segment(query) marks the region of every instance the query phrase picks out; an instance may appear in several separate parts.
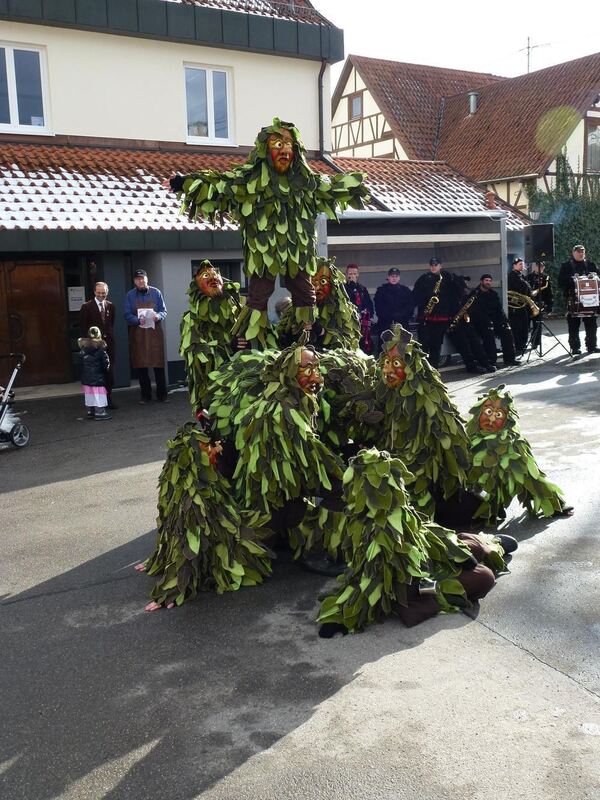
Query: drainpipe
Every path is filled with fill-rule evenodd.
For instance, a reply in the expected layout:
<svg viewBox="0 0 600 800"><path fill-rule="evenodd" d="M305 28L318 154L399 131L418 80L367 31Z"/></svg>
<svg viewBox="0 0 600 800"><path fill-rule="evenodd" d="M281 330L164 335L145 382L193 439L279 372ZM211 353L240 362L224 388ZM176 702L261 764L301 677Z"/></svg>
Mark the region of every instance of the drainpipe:
<svg viewBox="0 0 600 800"><path fill-rule="evenodd" d="M324 85L323 78L327 63L325 59L322 59L321 66L318 77L318 89L319 117L319 153L322 157L324 153L324 110L323 106L324 94Z"/></svg>

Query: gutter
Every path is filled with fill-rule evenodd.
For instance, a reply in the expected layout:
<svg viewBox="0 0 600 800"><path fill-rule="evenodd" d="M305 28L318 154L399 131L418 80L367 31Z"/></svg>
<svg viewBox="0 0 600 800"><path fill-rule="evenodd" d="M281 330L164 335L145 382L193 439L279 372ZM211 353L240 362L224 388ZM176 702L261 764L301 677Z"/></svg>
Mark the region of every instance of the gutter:
<svg viewBox="0 0 600 800"><path fill-rule="evenodd" d="M324 158L324 110L323 106L324 90L323 76L328 62L322 58L318 79L318 101L319 107L318 111L319 131L319 153L322 158Z"/></svg>
<svg viewBox="0 0 600 800"><path fill-rule="evenodd" d="M351 220L381 220L427 218L436 218L440 219L444 218L487 219L502 220L508 216L508 212L502 210L474 212L446 212L438 211L408 212L376 211L347 209L339 215L340 220L346 219Z"/></svg>

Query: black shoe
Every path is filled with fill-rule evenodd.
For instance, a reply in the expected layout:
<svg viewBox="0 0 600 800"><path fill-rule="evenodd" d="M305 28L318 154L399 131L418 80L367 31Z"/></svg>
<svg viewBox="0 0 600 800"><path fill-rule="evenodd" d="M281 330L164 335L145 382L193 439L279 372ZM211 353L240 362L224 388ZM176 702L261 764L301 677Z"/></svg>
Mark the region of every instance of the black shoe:
<svg viewBox="0 0 600 800"><path fill-rule="evenodd" d="M169 403L170 401L167 396L163 398L157 398L157 402L162 403Z"/></svg>
<svg viewBox="0 0 600 800"><path fill-rule="evenodd" d="M139 405L145 405L150 403L150 399L141 398L138 402Z"/></svg>
<svg viewBox="0 0 600 800"><path fill-rule="evenodd" d="M505 367L518 366L522 365L521 364L521 360L517 358L513 359L515 360L509 361L505 361L504 364Z"/></svg>
<svg viewBox="0 0 600 800"><path fill-rule="evenodd" d="M581 355L582 353L581 349L572 349L571 352L572 355Z"/></svg>
<svg viewBox="0 0 600 800"><path fill-rule="evenodd" d="M587 351L589 354L598 353L600 352L600 348L596 347L591 347L593 348L587 348Z"/></svg>
<svg viewBox="0 0 600 800"><path fill-rule="evenodd" d="M485 366L486 372L493 373L495 373L497 370L496 366L494 365L489 364Z"/></svg>
<svg viewBox="0 0 600 800"><path fill-rule="evenodd" d="M88 419L93 419L95 418L95 414L94 410L88 410L86 413L87 420Z"/></svg>
<svg viewBox="0 0 600 800"><path fill-rule="evenodd" d="M466 372L474 374L485 374L489 371L485 368L477 364L466 366Z"/></svg>
<svg viewBox="0 0 600 800"><path fill-rule="evenodd" d="M517 540L510 536L506 534L494 533L494 538L498 540L503 549L505 554L509 554L517 550L518 546Z"/></svg>

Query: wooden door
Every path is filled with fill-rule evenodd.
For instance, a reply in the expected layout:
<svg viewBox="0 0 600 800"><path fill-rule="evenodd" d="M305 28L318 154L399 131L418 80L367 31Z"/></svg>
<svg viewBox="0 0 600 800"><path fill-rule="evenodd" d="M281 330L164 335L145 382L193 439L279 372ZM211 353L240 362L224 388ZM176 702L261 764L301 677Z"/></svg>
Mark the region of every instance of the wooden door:
<svg viewBox="0 0 600 800"><path fill-rule="evenodd" d="M68 343L67 323L68 319L63 277L63 268L61 262L4 262L0 267L0 285L6 293L9 351L25 353L27 359L19 378L19 384L23 386L65 382L71 379L71 370ZM1 342L4 348L4 335Z"/></svg>

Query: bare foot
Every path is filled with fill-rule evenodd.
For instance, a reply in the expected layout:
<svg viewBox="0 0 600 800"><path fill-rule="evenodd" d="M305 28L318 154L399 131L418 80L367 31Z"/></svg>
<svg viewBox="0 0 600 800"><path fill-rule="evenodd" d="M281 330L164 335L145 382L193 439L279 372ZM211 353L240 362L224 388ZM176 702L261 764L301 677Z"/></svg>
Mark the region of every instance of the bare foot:
<svg viewBox="0 0 600 800"><path fill-rule="evenodd" d="M144 572L146 571L146 567L145 563L142 563L135 565L134 569L139 572Z"/></svg>
<svg viewBox="0 0 600 800"><path fill-rule="evenodd" d="M162 608L162 605L153 601L152 601L145 607L145 611L150 612L152 612L158 610Z"/></svg>

